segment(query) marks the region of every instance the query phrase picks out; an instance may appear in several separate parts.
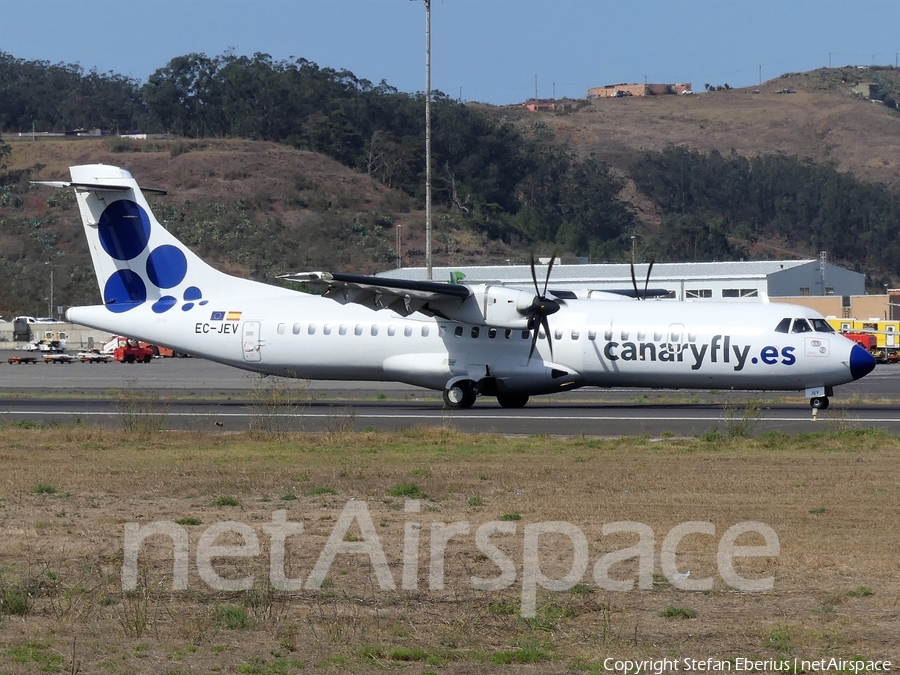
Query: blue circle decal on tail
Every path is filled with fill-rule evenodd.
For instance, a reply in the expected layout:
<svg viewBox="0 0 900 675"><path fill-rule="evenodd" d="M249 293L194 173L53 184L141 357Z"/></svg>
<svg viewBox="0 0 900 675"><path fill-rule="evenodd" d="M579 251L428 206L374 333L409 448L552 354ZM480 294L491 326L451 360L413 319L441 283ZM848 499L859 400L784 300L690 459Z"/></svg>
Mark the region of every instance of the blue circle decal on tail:
<svg viewBox="0 0 900 675"><path fill-rule="evenodd" d="M187 261L183 252L173 245L163 245L154 249L148 257L146 265L147 276L152 283L161 288L173 288L184 280L187 270Z"/></svg>
<svg viewBox="0 0 900 675"><path fill-rule="evenodd" d="M128 311L147 300L147 289L140 276L131 270L125 269L118 271L109 277L104 287L103 295L104 303L108 310L118 313Z"/></svg>
<svg viewBox="0 0 900 675"><path fill-rule="evenodd" d="M139 255L147 247L150 233L150 223L147 213L137 204L130 200L118 200L109 205L103 212L98 223L98 233L101 244L106 253L117 260L123 261L132 259Z"/></svg>
<svg viewBox="0 0 900 675"><path fill-rule="evenodd" d="M200 289L196 287L192 286L187 288L184 292L183 297L185 301L191 301L198 300L202 298L202 293Z"/></svg>
<svg viewBox="0 0 900 675"><path fill-rule="evenodd" d="M177 302L176 298L172 296L163 296L152 305L153 312L160 314L165 312L174 307Z"/></svg>

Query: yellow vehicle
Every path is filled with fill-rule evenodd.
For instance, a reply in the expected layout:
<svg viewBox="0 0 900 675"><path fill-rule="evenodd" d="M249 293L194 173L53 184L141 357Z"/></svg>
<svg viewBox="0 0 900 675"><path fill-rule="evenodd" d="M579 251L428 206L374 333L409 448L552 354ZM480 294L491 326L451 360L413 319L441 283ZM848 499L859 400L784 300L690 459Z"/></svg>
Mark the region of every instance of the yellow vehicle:
<svg viewBox="0 0 900 675"><path fill-rule="evenodd" d="M846 334L867 334L875 337L875 345L870 351L880 363L900 361L900 321L892 320L884 320L875 318L867 319L844 318L828 317L827 321L836 331Z"/></svg>

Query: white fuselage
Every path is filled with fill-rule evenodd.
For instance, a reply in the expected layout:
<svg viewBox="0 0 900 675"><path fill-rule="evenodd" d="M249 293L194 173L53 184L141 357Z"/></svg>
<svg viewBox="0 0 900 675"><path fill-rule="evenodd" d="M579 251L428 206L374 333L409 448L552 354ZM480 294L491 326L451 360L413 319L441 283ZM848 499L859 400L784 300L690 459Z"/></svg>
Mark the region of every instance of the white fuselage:
<svg viewBox="0 0 900 675"><path fill-rule="evenodd" d="M407 316L271 287L272 297L210 299L201 307L158 315L146 305L115 314L102 306L72 308L67 316L74 322L138 338L251 371L310 379L396 381L442 390L452 377L493 378L499 391L538 394L589 385L650 387L788 390L828 387L852 381L849 360L853 343L838 334L817 332L794 334L774 331L782 318L819 317L813 310L784 304L651 301L568 300L549 320L553 345L552 357L547 339L539 339L532 359L528 359L531 340L528 331L468 325L415 313Z"/></svg>

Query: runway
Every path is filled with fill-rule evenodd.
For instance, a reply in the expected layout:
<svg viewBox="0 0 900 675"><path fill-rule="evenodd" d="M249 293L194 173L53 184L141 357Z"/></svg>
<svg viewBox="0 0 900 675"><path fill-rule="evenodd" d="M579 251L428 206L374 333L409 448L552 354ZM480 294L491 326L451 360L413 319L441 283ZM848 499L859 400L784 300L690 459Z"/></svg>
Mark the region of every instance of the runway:
<svg viewBox="0 0 900 675"><path fill-rule="evenodd" d="M493 398L480 399L470 411L443 411L439 393L394 383L350 382L310 382L265 378L200 359L159 359L150 364L8 365L6 353L0 366L0 422L83 423L119 426L137 416L152 417L161 427L237 431L263 426L314 431L356 429L400 429L418 426L448 426L463 431L509 434L686 436L728 431L745 424L753 434L776 431L792 434L838 428L871 427L900 433L900 365L882 365L860 381L837 388L830 409L819 412L816 420L801 393L784 393L630 389L582 389L562 395L534 398L525 409L502 409Z"/></svg>

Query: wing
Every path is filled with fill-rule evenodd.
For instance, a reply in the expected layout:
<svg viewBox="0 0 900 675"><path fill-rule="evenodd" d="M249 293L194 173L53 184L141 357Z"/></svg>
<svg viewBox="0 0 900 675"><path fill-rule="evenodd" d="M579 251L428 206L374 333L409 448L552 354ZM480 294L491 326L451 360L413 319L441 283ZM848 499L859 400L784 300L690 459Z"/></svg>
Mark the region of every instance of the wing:
<svg viewBox="0 0 900 675"><path fill-rule="evenodd" d="M324 291L324 296L331 298L342 304L355 303L374 309L390 309L403 316L419 311L430 313L427 304L432 303L439 304L443 301L461 302L472 295L472 291L466 286L426 281L418 281L349 274L320 272L307 272L280 275L279 278L306 284L315 289Z"/></svg>

